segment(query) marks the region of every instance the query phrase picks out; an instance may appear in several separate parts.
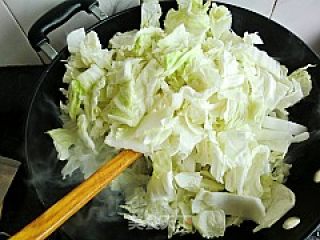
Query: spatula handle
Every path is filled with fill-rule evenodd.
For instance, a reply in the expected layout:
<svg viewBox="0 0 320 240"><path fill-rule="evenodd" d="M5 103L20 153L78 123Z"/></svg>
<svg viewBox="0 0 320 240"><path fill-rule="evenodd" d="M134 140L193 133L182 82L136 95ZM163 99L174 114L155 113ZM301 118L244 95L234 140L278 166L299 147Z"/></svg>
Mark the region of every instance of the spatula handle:
<svg viewBox="0 0 320 240"><path fill-rule="evenodd" d="M143 155L129 150L124 150L94 173L91 177L86 180L56 203L40 216L15 235L10 238L12 240L42 240L46 238L86 204L100 192L116 177L136 160Z"/></svg>

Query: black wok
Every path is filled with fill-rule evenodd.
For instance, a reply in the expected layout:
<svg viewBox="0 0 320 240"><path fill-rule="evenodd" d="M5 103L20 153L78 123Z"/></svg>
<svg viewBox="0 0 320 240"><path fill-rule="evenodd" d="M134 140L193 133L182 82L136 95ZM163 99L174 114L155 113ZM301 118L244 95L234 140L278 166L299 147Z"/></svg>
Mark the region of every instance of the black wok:
<svg viewBox="0 0 320 240"><path fill-rule="evenodd" d="M226 231L226 236L220 239L291 239L304 239L310 235L320 222L320 186L313 182L313 175L320 167L320 118L319 92L320 74L319 66L308 70L312 76L313 84L311 95L306 98L290 110L292 120L307 126L311 133L311 138L304 143L292 146L287 156L287 161L292 162L293 166L287 184L296 194L296 206L271 228L252 234L254 223L246 222L239 227L231 228ZM59 199L82 180L81 173L77 173L72 177L62 181L60 172L65 163L57 160L55 151L52 141L45 131L62 126L59 117L59 102L64 98L58 89L63 87L62 78L65 71L63 60L68 58L67 49L63 49L48 67L42 76L29 110L26 128L26 143L25 148L28 168L38 195L44 206L48 207ZM310 63L319 65L319 59L300 39L283 27L264 17L244 9L226 4L233 16L233 30L242 36L244 32L258 32L265 44L260 47L292 70ZM110 205L103 200L108 198L108 192L101 194L65 224L61 229L72 239L83 240L96 239L146 239L167 239L167 230L139 230L118 216L108 216L108 211L104 212ZM93 1L67 1L41 19L30 32L29 39L34 48L39 49L39 44L47 41L46 34L63 23L79 10L87 10L92 5L84 4ZM140 7L136 7L104 19L89 29L97 32L103 45L107 46L108 40L117 32L122 32L138 28L140 24ZM301 223L296 228L289 231L283 230L281 226L283 222L289 216L297 216L301 218ZM164 15L170 8L177 6L174 2L161 2ZM173 239L201 239L198 234L175 237Z"/></svg>

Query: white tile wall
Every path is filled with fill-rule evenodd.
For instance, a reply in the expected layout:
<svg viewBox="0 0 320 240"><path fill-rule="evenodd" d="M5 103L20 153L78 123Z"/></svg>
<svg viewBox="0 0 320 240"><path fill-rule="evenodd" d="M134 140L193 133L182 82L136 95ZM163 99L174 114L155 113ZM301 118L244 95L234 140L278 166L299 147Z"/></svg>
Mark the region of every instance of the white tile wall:
<svg viewBox="0 0 320 240"><path fill-rule="evenodd" d="M33 23L45 12L64 0L0 0L0 28L1 32L0 39L0 66L7 65L36 64L41 64L38 57L28 44L26 35ZM272 18L288 28L299 36L317 52L320 53L320 0L231 0L216 0L218 1L240 6L259 13L269 18L273 10ZM74 17L63 27L49 35L53 45L58 49L65 45L65 37L71 30L81 26L90 26L97 20L92 16L90 16L85 13L80 13ZM139 4L139 0L99 0L101 7L109 16L116 12ZM273 8L276 1L277 3L274 9Z"/></svg>
<svg viewBox="0 0 320 240"><path fill-rule="evenodd" d="M24 33L27 34L33 23L42 15L47 11L65 0L3 0L7 5L14 16L19 23ZM68 21L64 26L53 32L49 34L49 37L53 46L58 50L65 46L65 40L68 33L73 29L81 27L87 27L97 22L96 18L84 12L80 12ZM111 15L117 12L139 4L139 0L100 0L100 5L102 9L107 15ZM34 6L32 7L26 7L28 6Z"/></svg>
<svg viewBox="0 0 320 240"><path fill-rule="evenodd" d="M226 3L242 7L258 13L267 17L269 17L271 14L275 0L217 0L220 2Z"/></svg>
<svg viewBox="0 0 320 240"><path fill-rule="evenodd" d="M278 2L271 18L272 19L286 27L293 32L303 40L316 52L320 55L320 0L278 0Z"/></svg>
<svg viewBox="0 0 320 240"><path fill-rule="evenodd" d="M4 2L0 1L0 33L1 31L0 38L0 65L2 66L20 64L40 64L40 61L37 55L29 45L25 36L17 23L7 7Z"/></svg>
<svg viewBox="0 0 320 240"><path fill-rule="evenodd" d="M48 10L52 8L64 0L22 0L24 1L18 0L4 0L16 18L25 34L27 34L30 28L35 21L43 14ZM75 16L63 27L49 35L49 37L52 41L53 46L57 47L59 50L63 46L66 35L69 29L73 27L78 27L83 26L87 27L95 22L95 20L93 16L86 15L86 14L82 12ZM33 7L25 7L27 6L35 6Z"/></svg>

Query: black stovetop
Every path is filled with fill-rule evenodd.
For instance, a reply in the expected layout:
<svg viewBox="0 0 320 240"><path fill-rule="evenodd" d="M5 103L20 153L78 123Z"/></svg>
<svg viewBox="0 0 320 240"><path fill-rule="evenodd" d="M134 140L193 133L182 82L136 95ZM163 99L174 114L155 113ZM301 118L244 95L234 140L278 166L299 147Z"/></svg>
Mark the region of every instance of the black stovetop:
<svg viewBox="0 0 320 240"><path fill-rule="evenodd" d="M39 82L41 74L47 66L24 66L22 67L6 67L0 68L0 155L18 160L23 163L22 164L5 199L2 219L0 221L0 232L3 231L12 235L43 212L44 208L38 199L36 194L28 179L27 169L25 164L24 147L24 129L28 108L35 90ZM57 240L63 240L68 239L59 231L49 238ZM320 240L319 232L313 235L309 240Z"/></svg>

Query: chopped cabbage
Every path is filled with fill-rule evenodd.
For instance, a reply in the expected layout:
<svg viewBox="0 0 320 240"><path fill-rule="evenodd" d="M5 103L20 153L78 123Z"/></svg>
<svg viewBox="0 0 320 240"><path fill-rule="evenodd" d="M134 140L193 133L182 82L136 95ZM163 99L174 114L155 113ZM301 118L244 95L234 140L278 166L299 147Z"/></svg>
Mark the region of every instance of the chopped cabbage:
<svg viewBox="0 0 320 240"><path fill-rule="evenodd" d="M306 127L288 120L287 108L298 102L311 92L311 80L306 67L299 69L288 75L288 69L254 45L263 43L257 33L246 33L241 38L231 30L232 15L226 7L199 0L178 0L179 9L169 11L164 21L164 29L160 29L161 8L157 0L148 0L142 6L141 29L115 35L109 42L109 48L102 48L96 33L92 32L85 34L83 28L70 33L67 39L70 56L63 81L68 84L68 90L63 90L67 99L61 106L63 127L48 132L52 138L60 159L68 161L61 173L65 178L78 169L87 177L105 162L109 160L123 148L141 152L145 155L111 183L111 190L124 192L125 198L123 217L142 226L167 227L169 237L179 233L191 233L197 231L204 237L209 238L223 236L227 226L238 225L244 220L252 220L258 224L254 231L270 227L286 213L295 203L294 193L283 185L291 166L283 161L291 143L306 140L309 135Z"/></svg>

